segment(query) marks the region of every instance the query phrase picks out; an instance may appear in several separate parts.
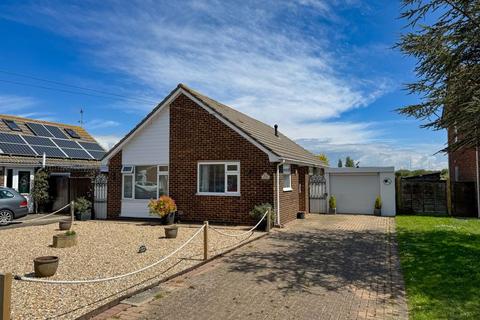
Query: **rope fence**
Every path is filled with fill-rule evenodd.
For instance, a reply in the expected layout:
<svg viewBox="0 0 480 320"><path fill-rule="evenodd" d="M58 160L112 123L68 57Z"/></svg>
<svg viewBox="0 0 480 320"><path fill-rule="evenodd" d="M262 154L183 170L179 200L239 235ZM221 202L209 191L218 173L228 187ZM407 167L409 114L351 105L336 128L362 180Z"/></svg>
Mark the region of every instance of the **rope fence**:
<svg viewBox="0 0 480 320"><path fill-rule="evenodd" d="M29 277L17 275L13 276L9 273L4 274L0 273L0 320L10 320L11 290L12 280L50 284L83 284L96 283L117 280L134 275L149 269L165 261L177 253L190 243L203 231L204 256L204 260L208 260L208 230L211 229L223 236L234 237L239 237L253 232L266 217L267 219L267 226L266 231L270 233L270 223L271 213L269 209L263 216L254 227L240 234L231 234L225 233L209 225L207 221L187 240L184 243L174 250L160 259L142 268L126 273L114 276L93 279L73 280L53 280ZM45 216L22 222L38 221L61 211L71 206L71 218L73 222L73 211L74 203L72 202L54 212L51 213Z"/></svg>

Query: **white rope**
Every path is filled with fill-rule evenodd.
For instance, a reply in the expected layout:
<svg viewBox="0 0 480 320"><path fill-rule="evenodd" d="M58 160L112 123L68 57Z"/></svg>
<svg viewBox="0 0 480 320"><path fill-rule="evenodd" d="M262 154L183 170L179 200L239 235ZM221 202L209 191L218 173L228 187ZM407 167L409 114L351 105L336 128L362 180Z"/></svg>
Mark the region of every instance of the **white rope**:
<svg viewBox="0 0 480 320"><path fill-rule="evenodd" d="M268 209L263 216L256 225L249 230L240 234L231 234L225 233L209 225L210 228L216 232L224 236L233 237L239 237L252 233L255 228L257 228L260 223L264 220L268 213Z"/></svg>
<svg viewBox="0 0 480 320"><path fill-rule="evenodd" d="M125 274L109 277L96 279L78 280L45 280L37 278L33 278L21 276L15 276L15 279L24 281L45 283L54 284L76 284L95 283L109 281L118 279L133 275L146 270L155 266L169 258L179 251L192 241L205 227L205 224L195 232L195 234L182 245L172 252L166 256L159 260L147 266L137 270Z"/></svg>
<svg viewBox="0 0 480 320"><path fill-rule="evenodd" d="M57 213L65 209L71 205L69 202L68 204L61 208L49 214L39 217L31 219L20 221L11 221L6 224L29 223L44 219Z"/></svg>

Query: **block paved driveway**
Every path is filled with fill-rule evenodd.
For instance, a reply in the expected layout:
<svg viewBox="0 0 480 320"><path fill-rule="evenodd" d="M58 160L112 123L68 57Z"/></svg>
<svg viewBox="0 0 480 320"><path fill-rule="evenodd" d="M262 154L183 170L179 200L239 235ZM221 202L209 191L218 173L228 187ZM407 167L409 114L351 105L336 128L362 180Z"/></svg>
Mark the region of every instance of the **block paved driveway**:
<svg viewBox="0 0 480 320"><path fill-rule="evenodd" d="M403 282L396 252L393 218L353 215L342 215L330 216L309 214L306 220L297 220L280 231L275 231L269 236L249 244L184 276L172 280L162 285L163 293L157 295L156 299L146 304L135 307L120 304L97 318L118 319L407 319Z"/></svg>

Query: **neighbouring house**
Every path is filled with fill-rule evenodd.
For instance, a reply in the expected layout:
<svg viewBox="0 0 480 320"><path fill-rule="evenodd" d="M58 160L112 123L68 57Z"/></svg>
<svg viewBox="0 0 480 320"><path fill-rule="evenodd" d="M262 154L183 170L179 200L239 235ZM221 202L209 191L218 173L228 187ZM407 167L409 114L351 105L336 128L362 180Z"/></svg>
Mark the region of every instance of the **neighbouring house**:
<svg viewBox="0 0 480 320"><path fill-rule="evenodd" d="M0 185L15 189L28 198L33 186L34 175L37 170L43 167L49 172L49 191L51 198L49 205L46 209L56 209L61 207L77 196L85 192L89 188L88 180L100 170L100 160L106 152L83 127L6 115L0 115Z"/></svg>
<svg viewBox="0 0 480 320"><path fill-rule="evenodd" d="M255 222L248 214L256 204L269 203L273 205L277 214L277 224L282 224L295 219L298 211L308 211L308 174L325 166L320 159L288 138L279 131L277 126L270 126L180 84L133 129L106 154L102 162L109 170L107 214L109 218L149 218L148 200L165 194L169 195L176 201L179 211L183 212L182 221L209 221L220 223L251 224Z"/></svg>
<svg viewBox="0 0 480 320"><path fill-rule="evenodd" d="M449 164L449 171L452 195L452 206L453 214L461 216L471 216L480 217L480 150L477 148L471 148L467 149L462 149L455 151L448 152ZM454 128L448 130L448 142L453 142L457 139L458 131Z"/></svg>

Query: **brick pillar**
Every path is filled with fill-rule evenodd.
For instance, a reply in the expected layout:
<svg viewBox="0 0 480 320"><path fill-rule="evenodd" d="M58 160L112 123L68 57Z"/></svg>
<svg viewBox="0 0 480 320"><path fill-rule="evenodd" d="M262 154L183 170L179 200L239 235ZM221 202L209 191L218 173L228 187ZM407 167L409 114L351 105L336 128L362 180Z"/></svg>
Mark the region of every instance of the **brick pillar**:
<svg viewBox="0 0 480 320"><path fill-rule="evenodd" d="M120 151L112 157L109 161L108 166L109 171L108 176L107 215L107 219L112 219L116 218L120 216L121 209L122 187L122 176L121 172L122 164L122 151Z"/></svg>

